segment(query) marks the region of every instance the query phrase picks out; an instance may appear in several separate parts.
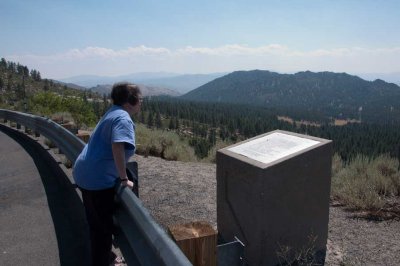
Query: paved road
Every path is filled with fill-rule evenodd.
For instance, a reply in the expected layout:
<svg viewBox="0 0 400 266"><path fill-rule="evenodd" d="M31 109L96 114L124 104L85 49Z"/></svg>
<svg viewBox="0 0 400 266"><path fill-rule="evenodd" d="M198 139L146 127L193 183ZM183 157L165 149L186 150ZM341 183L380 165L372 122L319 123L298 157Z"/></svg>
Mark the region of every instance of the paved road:
<svg viewBox="0 0 400 266"><path fill-rule="evenodd" d="M0 265L83 265L87 263L88 245L87 225L85 221L82 204L69 179L52 158L39 144L23 134L13 131L0 124Z"/></svg>

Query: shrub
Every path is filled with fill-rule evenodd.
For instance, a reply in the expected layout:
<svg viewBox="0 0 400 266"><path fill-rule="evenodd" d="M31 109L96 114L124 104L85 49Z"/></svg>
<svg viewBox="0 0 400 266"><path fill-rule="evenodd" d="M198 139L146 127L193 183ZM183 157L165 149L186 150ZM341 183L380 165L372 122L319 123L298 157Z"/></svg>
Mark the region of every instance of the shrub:
<svg viewBox="0 0 400 266"><path fill-rule="evenodd" d="M149 155L161 157L168 160L191 161L197 161L196 157L193 150L185 139L181 139L179 135L174 132L170 131L154 129L149 129L144 125L136 122L136 131L137 153L143 155L147 156Z"/></svg>
<svg viewBox="0 0 400 266"><path fill-rule="evenodd" d="M57 112L53 114L52 114L50 118L54 121L58 123L63 123L74 122L74 120L71 113L67 112Z"/></svg>
<svg viewBox="0 0 400 266"><path fill-rule="evenodd" d="M216 154L218 150L228 146L232 144L231 142L225 141L217 141L215 145L211 148L209 152L208 157L207 157L203 159L202 158L202 162L212 163L216 163Z"/></svg>
<svg viewBox="0 0 400 266"><path fill-rule="evenodd" d="M378 211L385 207L391 199L400 195L400 174L398 170L398 164L397 160L386 155L382 155L374 159L369 158L358 154L355 159L351 161L348 165L342 168L333 168L332 189L332 196L349 207L358 210Z"/></svg>

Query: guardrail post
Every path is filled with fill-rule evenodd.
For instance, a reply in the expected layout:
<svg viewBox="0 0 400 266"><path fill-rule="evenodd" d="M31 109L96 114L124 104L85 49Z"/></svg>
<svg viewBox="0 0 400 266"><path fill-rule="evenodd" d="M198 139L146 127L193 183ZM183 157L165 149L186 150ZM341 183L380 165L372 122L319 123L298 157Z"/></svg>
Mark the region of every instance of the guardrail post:
<svg viewBox="0 0 400 266"><path fill-rule="evenodd" d="M17 129L21 129L21 124L17 123Z"/></svg>
<svg viewBox="0 0 400 266"><path fill-rule="evenodd" d="M36 131L35 132L35 137L40 137L40 133Z"/></svg>

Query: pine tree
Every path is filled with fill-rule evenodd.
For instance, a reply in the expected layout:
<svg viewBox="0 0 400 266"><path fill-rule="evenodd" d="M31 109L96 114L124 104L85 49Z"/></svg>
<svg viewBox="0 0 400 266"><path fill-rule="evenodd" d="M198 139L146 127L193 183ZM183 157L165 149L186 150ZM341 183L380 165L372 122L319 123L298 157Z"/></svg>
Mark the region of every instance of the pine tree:
<svg viewBox="0 0 400 266"><path fill-rule="evenodd" d="M43 90L46 91L50 90L49 89L49 83L47 79L45 79L44 82Z"/></svg>
<svg viewBox="0 0 400 266"><path fill-rule="evenodd" d="M175 129L175 125L173 117L172 119L171 117L169 123L168 128L172 130L173 129Z"/></svg>
<svg viewBox="0 0 400 266"><path fill-rule="evenodd" d="M86 105L88 103L87 96L87 94L86 89L83 93L83 101Z"/></svg>
<svg viewBox="0 0 400 266"><path fill-rule="evenodd" d="M215 129L211 129L209 132L208 139L209 142L212 146L216 144L216 133Z"/></svg>
<svg viewBox="0 0 400 266"><path fill-rule="evenodd" d="M24 78L25 77L29 77L29 70L27 66L24 66L23 71Z"/></svg>
<svg viewBox="0 0 400 266"><path fill-rule="evenodd" d="M10 78L9 77L7 84L6 90L9 92L13 91L12 90L12 82Z"/></svg>
<svg viewBox="0 0 400 266"><path fill-rule="evenodd" d="M140 114L140 122L143 124L145 124L145 115L144 111L141 111Z"/></svg>
<svg viewBox="0 0 400 266"><path fill-rule="evenodd" d="M103 94L103 107L102 114L103 114L108 110L109 106L109 104L108 99L106 94Z"/></svg>
<svg viewBox="0 0 400 266"><path fill-rule="evenodd" d="M6 58L1 58L0 65L1 68L6 69L7 67L7 63L5 59Z"/></svg>
<svg viewBox="0 0 400 266"><path fill-rule="evenodd" d="M149 128L152 128L154 126L154 122L153 113L150 111L149 111L147 119L147 124Z"/></svg>
<svg viewBox="0 0 400 266"><path fill-rule="evenodd" d="M24 99L25 95L24 94L24 84L22 83L23 84L18 84L15 92L16 94L17 99Z"/></svg>
<svg viewBox="0 0 400 266"><path fill-rule="evenodd" d="M156 115L155 124L158 129L162 128L162 123L161 116L159 112L157 112Z"/></svg>
<svg viewBox="0 0 400 266"><path fill-rule="evenodd" d="M41 81L41 75L39 71L37 71L36 78L35 80L37 81Z"/></svg>

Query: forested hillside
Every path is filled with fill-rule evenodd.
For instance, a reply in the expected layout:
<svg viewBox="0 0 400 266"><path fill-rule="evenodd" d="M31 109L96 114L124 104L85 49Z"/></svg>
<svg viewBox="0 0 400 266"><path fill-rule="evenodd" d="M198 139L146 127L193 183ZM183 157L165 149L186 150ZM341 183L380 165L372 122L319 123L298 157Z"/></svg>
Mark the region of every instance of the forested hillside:
<svg viewBox="0 0 400 266"><path fill-rule="evenodd" d="M139 121L146 124L150 127L165 128L176 131L182 135L189 136L192 140L191 144L197 149L197 154L204 157L208 155L208 151L219 141L231 143L274 130L278 129L307 134L333 140L334 151L340 155L344 161L348 161L360 154L373 158L381 154L389 154L394 157L399 156L400 124L381 126L376 124L358 123L341 126L334 126L329 124L311 125L291 123L283 121L277 119L278 112L276 110L253 106L233 104L189 102L177 99L162 97L154 97L145 101Z"/></svg>
<svg viewBox="0 0 400 266"><path fill-rule="evenodd" d="M18 63L6 61L3 57L0 62L0 108L5 108L13 110L23 111L41 115L52 116L66 116L70 120L79 126L88 125L86 126L94 125L109 106L109 100L104 96L88 91L84 91L68 87L66 84L62 84L46 79L42 78L40 72L34 69L29 70L27 66L22 65Z"/></svg>
<svg viewBox="0 0 400 266"><path fill-rule="evenodd" d="M279 109L280 113L296 119L303 119L317 121L329 121L329 119L355 119L363 121L383 124L400 122L400 87L395 84L377 80L372 82L344 73L321 72L315 73L309 71L292 74L281 74L267 71L256 70L252 71L237 71L210 82L182 96L183 99L207 102L225 102L247 104Z"/></svg>

